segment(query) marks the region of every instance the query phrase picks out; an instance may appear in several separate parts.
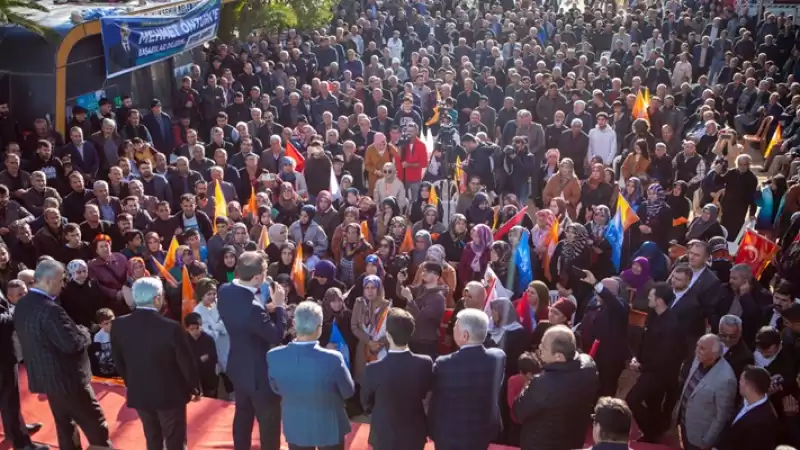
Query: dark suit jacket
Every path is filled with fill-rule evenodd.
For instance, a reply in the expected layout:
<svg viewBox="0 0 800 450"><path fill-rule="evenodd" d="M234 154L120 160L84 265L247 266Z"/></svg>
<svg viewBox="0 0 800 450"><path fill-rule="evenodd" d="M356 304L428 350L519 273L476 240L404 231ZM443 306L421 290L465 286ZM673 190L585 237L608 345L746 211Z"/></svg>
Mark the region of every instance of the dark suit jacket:
<svg viewBox="0 0 800 450"><path fill-rule="evenodd" d="M136 60L138 56L138 47L129 41L129 48L127 52L121 43L114 46L109 49L109 58L111 61L109 72L116 72L131 68L136 66Z"/></svg>
<svg viewBox="0 0 800 450"><path fill-rule="evenodd" d="M96 178L100 163L99 154L93 143L89 141L84 141L83 146L83 156L82 158L75 144L71 142L63 147L61 154L63 160L63 155L70 155L72 166L85 175L89 175L92 179Z"/></svg>
<svg viewBox="0 0 800 450"><path fill-rule="evenodd" d="M164 317L155 310L145 309L137 309L128 315L118 318L114 321L110 337L115 367L124 380L127 388L127 405L131 408L151 410L162 410L178 408L187 404L193 392L200 390L199 373L190 347L188 334L179 323Z"/></svg>
<svg viewBox="0 0 800 450"><path fill-rule="evenodd" d="M749 411L737 421L733 423L723 431L716 446L717 450L773 450L777 444L776 439L778 432L778 419L770 400ZM738 415L740 409L737 409L734 416Z"/></svg>
<svg viewBox="0 0 800 450"><path fill-rule="evenodd" d="M0 292L0 366L2 369L15 365L18 361L18 357L14 342L16 338L14 335L14 326L13 315L11 311L11 305L6 298L3 292Z"/></svg>
<svg viewBox="0 0 800 450"><path fill-rule="evenodd" d="M673 303L671 309L677 317L679 323L683 328L687 346L688 349L693 349L698 339L705 334L705 320L702 307L696 296L695 292L693 292L694 287L688 290L677 302Z"/></svg>
<svg viewBox="0 0 800 450"><path fill-rule="evenodd" d="M745 345L744 341L740 339L738 343L729 349L724 355L725 360L727 361L733 370L737 380L746 366L754 364L754 357L752 351Z"/></svg>
<svg viewBox="0 0 800 450"><path fill-rule="evenodd" d="M220 288L218 296L218 307L220 315L227 329L230 341L230 348L226 373L238 390L250 394L264 390L277 399L270 387L266 355L270 348L280 344L284 335L286 319L284 308L279 308L271 315L258 302L253 293L246 288L229 282Z"/></svg>
<svg viewBox="0 0 800 450"><path fill-rule="evenodd" d="M14 313L14 323L25 359L30 391L34 393L57 394L66 395L82 390L92 377L87 350L92 341L86 328L79 328L60 305L48 296L32 290L18 301Z"/></svg>
<svg viewBox="0 0 800 450"><path fill-rule="evenodd" d="M114 213L114 219L112 222L116 222L116 218L122 211L122 207L120 199L116 197L110 196L108 198L108 202L112 209ZM93 198L85 204L91 204L95 205L99 207L99 202L97 198ZM102 215L101 217L102 221L107 219L102 219Z"/></svg>
<svg viewBox="0 0 800 450"><path fill-rule="evenodd" d="M434 366L432 390L428 414L430 435L436 445L437 450L485 450L501 429L501 420L499 406L500 390L503 380L506 355L499 349L487 349L481 345L462 349L454 353L438 358Z"/></svg>
<svg viewBox="0 0 800 450"><path fill-rule="evenodd" d="M143 117L142 122L149 132L151 136L153 145L155 149L163 153L168 154L172 152L175 146L174 143L173 124L170 116L166 113L162 113L162 118L164 125L164 129L152 113L149 113Z"/></svg>
<svg viewBox="0 0 800 450"><path fill-rule="evenodd" d="M399 353L389 352L385 359L367 364L361 384L360 398L365 410L372 413L369 442L373 447L383 450L406 450L423 449L427 439L427 429L425 413L422 402L432 385L433 363L428 356L415 354L407 351Z"/></svg>

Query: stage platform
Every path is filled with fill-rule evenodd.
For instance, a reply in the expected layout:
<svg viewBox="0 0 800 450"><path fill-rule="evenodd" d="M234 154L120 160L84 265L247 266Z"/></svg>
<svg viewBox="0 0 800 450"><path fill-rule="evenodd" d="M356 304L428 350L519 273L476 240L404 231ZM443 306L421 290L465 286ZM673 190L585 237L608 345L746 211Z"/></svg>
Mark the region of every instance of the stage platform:
<svg viewBox="0 0 800 450"><path fill-rule="evenodd" d="M234 404L226 401L204 398L197 402L190 403L188 407L188 448L193 449L233 449L231 429L234 411ZM94 383L95 392L109 422L112 442L118 450L142 450L146 448L140 421L136 412L125 406L124 387ZM57 448L56 432L49 407L43 395L31 394L28 390L24 369L20 370L20 384L23 416L27 422L40 422L44 424L42 430L34 436L34 441L50 445L53 449ZM352 423L352 431L346 438L346 448L350 450L368 450L369 424ZM635 450L673 450L669 447L654 445L633 443L631 447ZM3 441L0 445L0 450L12 449L9 441ZM513 450L515 448L495 445L489 450ZM257 427L254 427L253 449L257 449ZM430 441L424 450L435 450L434 444ZM282 450L288 448L284 440Z"/></svg>

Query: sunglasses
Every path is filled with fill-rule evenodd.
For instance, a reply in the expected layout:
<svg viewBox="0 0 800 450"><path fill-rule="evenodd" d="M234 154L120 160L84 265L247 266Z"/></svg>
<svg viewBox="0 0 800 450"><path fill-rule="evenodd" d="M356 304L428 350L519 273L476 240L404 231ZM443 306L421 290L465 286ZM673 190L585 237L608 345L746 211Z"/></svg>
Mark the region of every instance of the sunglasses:
<svg viewBox="0 0 800 450"><path fill-rule="evenodd" d="M390 170L384 170L383 173L386 174L391 174L395 172L391 170Z"/></svg>

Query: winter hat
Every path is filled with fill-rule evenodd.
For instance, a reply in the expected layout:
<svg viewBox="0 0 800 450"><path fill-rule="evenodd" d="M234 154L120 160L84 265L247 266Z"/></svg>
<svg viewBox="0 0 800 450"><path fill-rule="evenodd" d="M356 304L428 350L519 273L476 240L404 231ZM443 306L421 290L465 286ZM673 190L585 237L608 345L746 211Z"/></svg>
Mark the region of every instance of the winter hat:
<svg viewBox="0 0 800 450"><path fill-rule="evenodd" d="M568 299L561 297L550 307L557 310L569 320L571 319L576 310L575 304Z"/></svg>

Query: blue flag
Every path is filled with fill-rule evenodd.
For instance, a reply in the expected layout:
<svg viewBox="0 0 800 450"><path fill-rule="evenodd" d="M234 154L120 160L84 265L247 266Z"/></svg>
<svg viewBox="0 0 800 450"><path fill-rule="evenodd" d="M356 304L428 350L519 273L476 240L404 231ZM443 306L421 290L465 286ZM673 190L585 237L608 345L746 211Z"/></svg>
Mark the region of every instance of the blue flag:
<svg viewBox="0 0 800 450"><path fill-rule="evenodd" d="M336 350L340 352L344 359L346 366L350 369L350 362L349 347L344 339L344 338L338 327L338 326L335 320L332 325L330 338L329 343L336 345Z"/></svg>
<svg viewBox="0 0 800 450"><path fill-rule="evenodd" d="M616 270L619 271L621 260L621 256L625 231L633 224L640 220L637 214L621 194L618 195L616 214L612 218L606 231L605 237L612 249L612 262Z"/></svg>
<svg viewBox="0 0 800 450"><path fill-rule="evenodd" d="M524 292L533 280L533 272L531 262L530 247L528 244L530 237L528 230L523 230L520 241L516 247L514 254L514 263L518 271L518 281L517 292Z"/></svg>

